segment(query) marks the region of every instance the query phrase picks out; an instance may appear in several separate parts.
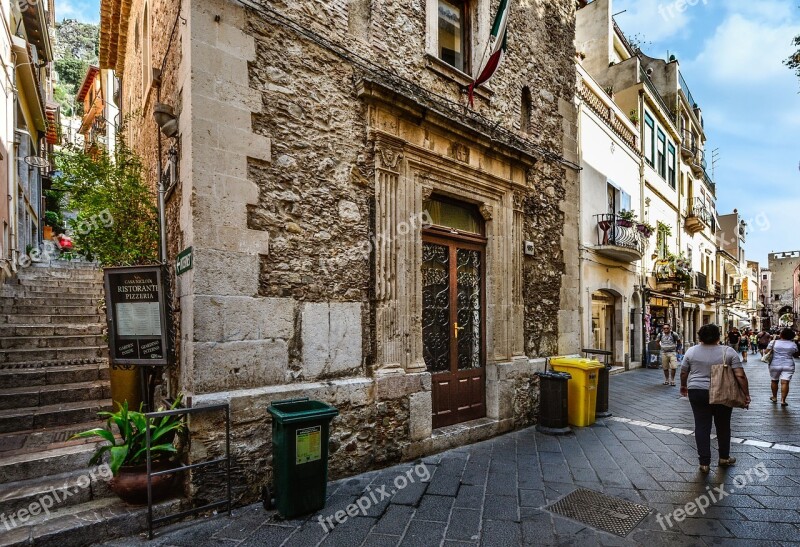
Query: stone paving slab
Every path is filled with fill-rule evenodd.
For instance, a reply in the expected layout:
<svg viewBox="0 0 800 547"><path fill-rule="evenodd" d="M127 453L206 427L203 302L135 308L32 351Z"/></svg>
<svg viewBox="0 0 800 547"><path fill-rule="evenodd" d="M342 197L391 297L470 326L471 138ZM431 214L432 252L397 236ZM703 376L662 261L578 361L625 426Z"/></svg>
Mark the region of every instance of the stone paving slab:
<svg viewBox="0 0 800 547"><path fill-rule="evenodd" d="M393 467L329 483L327 508L307 518L286 522L257 504L235 510L234 517L220 516L162 528L152 543L136 537L111 542L106 545L219 546L420 546L607 545L613 546L800 545L800 453L790 450L800 435L790 434L797 421L800 399L792 392L788 409L776 408L758 394L767 385L765 370L752 362L747 366L755 401L750 411L734 411L733 430L744 442L731 445L738 465L727 469L715 468L707 475L699 474L689 402L678 398L677 388L660 385L661 371L644 369L611 376L611 409L615 416L563 437L546 436L530 428ZM651 507L651 513L626 537L622 539L544 510L545 506L565 496L580 486ZM370 507L334 526L336 511L344 511L357 500L369 500ZM712 463L718 457L712 440Z"/></svg>

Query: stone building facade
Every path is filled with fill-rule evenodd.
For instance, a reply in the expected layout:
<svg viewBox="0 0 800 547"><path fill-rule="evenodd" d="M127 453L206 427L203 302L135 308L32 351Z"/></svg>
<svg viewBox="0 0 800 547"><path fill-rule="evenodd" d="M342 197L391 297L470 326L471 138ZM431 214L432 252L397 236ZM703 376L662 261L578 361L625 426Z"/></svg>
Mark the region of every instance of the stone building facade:
<svg viewBox="0 0 800 547"><path fill-rule="evenodd" d="M488 85L476 90L474 108L468 107L466 87L486 48L497 2L340 1L102 0L101 68L115 68L122 81L122 114L133 113L125 135L151 166L154 185L159 135L151 114L156 101L172 105L180 121L176 139L162 138L161 165L169 165L173 184L166 194L169 263L183 248L193 247L194 268L177 277L173 268L177 361L164 378L167 390L191 395L194 406L222 401L231 403L235 484L239 500L253 500L272 475L269 402L305 395L340 408L332 427L330 472L334 478L415 457L533 423L537 410L538 378L545 357L579 350L576 126L573 1L512 3L506 59ZM220 452L225 428L212 419L192 422L191 462ZM193 478L188 491L198 502L207 498L220 477L212 474ZM454 46L452 28L461 29Z"/></svg>

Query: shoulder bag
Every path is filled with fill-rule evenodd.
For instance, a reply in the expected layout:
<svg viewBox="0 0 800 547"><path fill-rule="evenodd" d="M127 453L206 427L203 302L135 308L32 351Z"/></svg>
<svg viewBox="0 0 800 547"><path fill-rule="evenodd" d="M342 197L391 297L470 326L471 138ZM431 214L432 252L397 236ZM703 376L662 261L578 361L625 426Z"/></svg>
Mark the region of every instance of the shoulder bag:
<svg viewBox="0 0 800 547"><path fill-rule="evenodd" d="M727 364L727 346L724 350L722 364L712 365L711 372L709 395L709 404L718 404L735 408L745 408L746 404L746 399L745 394L741 389L736 379L734 370L731 366Z"/></svg>
<svg viewBox="0 0 800 547"><path fill-rule="evenodd" d="M761 356L760 360L765 363L769 365L772 362L774 353L772 348L770 348Z"/></svg>

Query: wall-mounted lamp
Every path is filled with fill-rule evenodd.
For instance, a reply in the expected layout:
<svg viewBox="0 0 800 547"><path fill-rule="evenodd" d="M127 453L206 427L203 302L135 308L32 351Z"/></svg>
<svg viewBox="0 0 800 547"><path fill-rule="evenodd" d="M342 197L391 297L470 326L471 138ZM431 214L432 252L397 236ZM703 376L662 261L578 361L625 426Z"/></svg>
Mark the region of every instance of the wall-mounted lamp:
<svg viewBox="0 0 800 547"><path fill-rule="evenodd" d="M172 106L161 103L156 103L154 107L154 118L161 131L166 137L171 138L175 137L178 133L178 118L175 114Z"/></svg>

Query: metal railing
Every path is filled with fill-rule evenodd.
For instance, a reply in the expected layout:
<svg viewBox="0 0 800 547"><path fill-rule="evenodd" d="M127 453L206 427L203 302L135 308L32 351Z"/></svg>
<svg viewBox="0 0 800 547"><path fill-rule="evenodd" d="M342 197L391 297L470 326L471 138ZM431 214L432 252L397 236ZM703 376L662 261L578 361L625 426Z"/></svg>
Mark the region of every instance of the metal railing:
<svg viewBox="0 0 800 547"><path fill-rule="evenodd" d="M612 245L635 250L640 253L644 254L647 239L644 233L639 227L640 225L635 221L626 220L615 214L600 214L594 216L597 220L598 234L598 245Z"/></svg>
<svg viewBox="0 0 800 547"><path fill-rule="evenodd" d="M687 84L681 72L679 70L679 80L680 86L691 108L697 108L698 106L696 102L695 102Z"/></svg>
<svg viewBox="0 0 800 547"><path fill-rule="evenodd" d="M691 207L688 212L690 216L696 217L702 220L707 226L712 227L713 221L713 215L703 199L699 197L695 197Z"/></svg>
<svg viewBox="0 0 800 547"><path fill-rule="evenodd" d="M640 78L647 88L654 99L659 104L663 111L674 124L676 121L676 113L670 108L667 105L664 101L661 95L645 71L645 69L640 65Z"/></svg>
<svg viewBox="0 0 800 547"><path fill-rule="evenodd" d="M230 518L232 506L231 476L230 435L230 406L226 403L191 408L181 408L144 414L149 425L153 420L173 416L177 416L219 411L224 411L225 419L225 453L224 457L165 470L153 471L152 450L151 427L145 429L148 509L147 515L148 535L152 541L154 526L159 524L193 515L221 507L225 507ZM152 479L159 476L179 473L190 470L225 463L226 475L226 499L208 503L202 506L157 518L153 516L153 502Z"/></svg>
<svg viewBox="0 0 800 547"><path fill-rule="evenodd" d="M692 287L694 290L706 292L708 291L708 279L706 274L699 272L695 272L695 274Z"/></svg>
<svg viewBox="0 0 800 547"><path fill-rule="evenodd" d="M698 145L697 143L698 139L697 135L688 129L683 129L681 132L681 145L683 149L688 150L694 155L698 152Z"/></svg>

